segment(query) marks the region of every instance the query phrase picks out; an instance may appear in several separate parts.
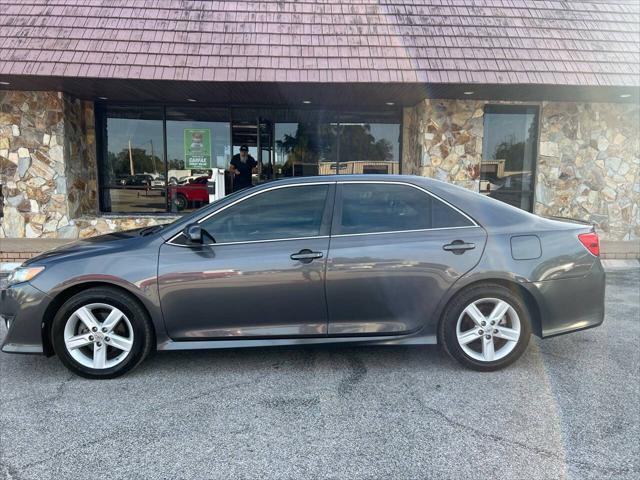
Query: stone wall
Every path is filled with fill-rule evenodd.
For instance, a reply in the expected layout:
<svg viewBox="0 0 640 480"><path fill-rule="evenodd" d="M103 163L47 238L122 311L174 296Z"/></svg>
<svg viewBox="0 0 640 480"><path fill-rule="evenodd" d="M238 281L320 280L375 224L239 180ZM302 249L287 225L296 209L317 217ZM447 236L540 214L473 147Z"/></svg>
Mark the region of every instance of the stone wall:
<svg viewBox="0 0 640 480"><path fill-rule="evenodd" d="M426 100L412 108L404 109L404 128L409 131L403 145L403 173L421 175L456 184L475 190L479 190L479 168L482 152L483 118L483 103L476 101L444 100Z"/></svg>
<svg viewBox="0 0 640 480"><path fill-rule="evenodd" d="M535 212L539 214L570 217L589 221L595 224L603 240L640 240L640 144L639 106L633 104L575 103L544 102L540 104L540 125L535 200ZM473 100L426 100L404 111L403 172L431 177L450 182L478 191L482 150L484 105L489 102Z"/></svg>
<svg viewBox="0 0 640 480"><path fill-rule="evenodd" d="M18 238L23 237L33 238L55 233L69 224L66 190L67 185L64 156L64 110L63 94L54 92L0 91L0 182L3 187L3 216L0 228L0 237Z"/></svg>
<svg viewBox="0 0 640 480"><path fill-rule="evenodd" d="M608 104L544 103L542 107L539 156L535 201L536 213L583 219L594 223L605 238L613 240L640 240L640 106L636 104Z"/></svg>

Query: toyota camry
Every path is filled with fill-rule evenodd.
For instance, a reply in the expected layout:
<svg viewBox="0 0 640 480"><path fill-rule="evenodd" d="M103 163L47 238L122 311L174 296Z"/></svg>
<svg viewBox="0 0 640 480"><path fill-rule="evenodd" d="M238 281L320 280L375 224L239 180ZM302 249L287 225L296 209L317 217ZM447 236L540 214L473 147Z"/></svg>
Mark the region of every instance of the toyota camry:
<svg viewBox="0 0 640 480"><path fill-rule="evenodd" d="M0 293L0 313L8 329L2 347L3 352L55 355L73 372L89 378L113 378L131 370L153 351L323 344L364 345L438 344L466 367L487 372L512 364L525 351L531 334L544 338L600 325L603 321L605 277L599 258L599 240L591 224L540 217L483 195L431 179L411 176L340 175L288 179L254 187L228 196L167 225L109 234L76 242L34 257L15 270Z"/></svg>

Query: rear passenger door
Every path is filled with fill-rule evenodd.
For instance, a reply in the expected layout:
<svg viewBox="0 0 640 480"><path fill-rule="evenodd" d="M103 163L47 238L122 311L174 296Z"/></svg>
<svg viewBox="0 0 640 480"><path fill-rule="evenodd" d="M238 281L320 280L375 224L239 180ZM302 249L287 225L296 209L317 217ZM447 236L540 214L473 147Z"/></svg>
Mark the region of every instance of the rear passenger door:
<svg viewBox="0 0 640 480"><path fill-rule="evenodd" d="M441 297L457 279L478 263L486 240L486 232L463 213L414 185L401 182L379 182L355 181L338 183L326 277L326 294L329 316L328 335L400 334L417 330L426 323L436 324L434 311Z"/></svg>

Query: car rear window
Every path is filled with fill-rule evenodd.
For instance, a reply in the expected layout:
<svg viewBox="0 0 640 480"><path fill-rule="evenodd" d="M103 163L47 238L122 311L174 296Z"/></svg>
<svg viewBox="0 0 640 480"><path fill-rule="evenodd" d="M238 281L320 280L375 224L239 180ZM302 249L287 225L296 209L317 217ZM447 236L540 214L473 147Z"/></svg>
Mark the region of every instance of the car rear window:
<svg viewBox="0 0 640 480"><path fill-rule="evenodd" d="M338 234L355 234L389 232L438 228L450 228L470 226L474 224L463 215L443 202L433 197L421 190L407 185L355 183L342 185L342 207Z"/></svg>

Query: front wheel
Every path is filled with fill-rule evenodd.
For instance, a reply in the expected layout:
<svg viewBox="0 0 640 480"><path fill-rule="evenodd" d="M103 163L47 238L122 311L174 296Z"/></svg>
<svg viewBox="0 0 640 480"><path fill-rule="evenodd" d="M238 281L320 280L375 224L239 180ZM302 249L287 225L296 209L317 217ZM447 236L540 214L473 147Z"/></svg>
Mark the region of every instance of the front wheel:
<svg viewBox="0 0 640 480"><path fill-rule="evenodd" d="M182 211L188 207L188 201L186 197L182 194L177 194L174 203L178 211Z"/></svg>
<svg viewBox="0 0 640 480"><path fill-rule="evenodd" d="M449 354L468 368L483 371L491 371L501 369L515 362L525 352L531 333L531 322L528 310L520 295L501 285L487 284L476 286L464 291L453 299L445 311L440 330L440 339Z"/></svg>
<svg viewBox="0 0 640 480"><path fill-rule="evenodd" d="M117 377L135 368L149 353L153 343L152 329L148 316L135 300L125 293L109 288L91 288L75 295L65 302L57 313L53 321L51 332L54 350L64 365L76 374L87 378L104 379Z"/></svg>

